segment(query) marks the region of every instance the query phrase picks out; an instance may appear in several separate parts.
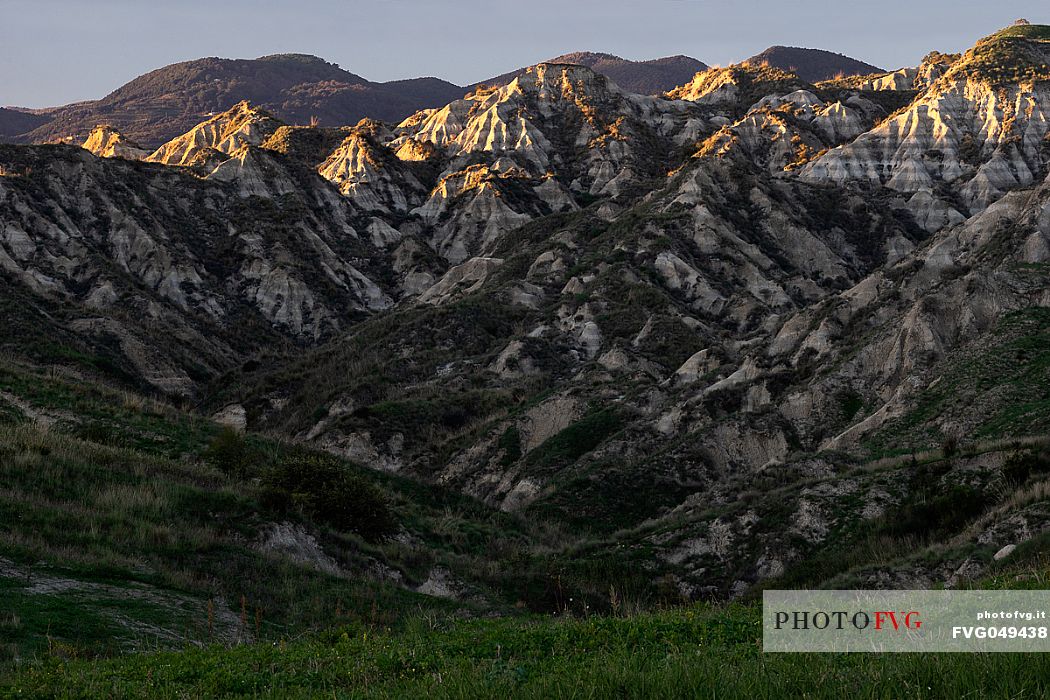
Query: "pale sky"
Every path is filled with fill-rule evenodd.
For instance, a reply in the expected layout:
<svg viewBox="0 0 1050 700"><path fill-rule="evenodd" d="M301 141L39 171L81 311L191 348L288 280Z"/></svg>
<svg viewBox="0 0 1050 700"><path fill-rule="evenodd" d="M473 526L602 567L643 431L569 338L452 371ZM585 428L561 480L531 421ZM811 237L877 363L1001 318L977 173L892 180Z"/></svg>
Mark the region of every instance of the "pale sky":
<svg viewBox="0 0 1050 700"><path fill-rule="evenodd" d="M744 59L776 43L833 50L889 69L917 63L929 50L958 51L1021 16L1037 23L1050 23L1050 11L1045 0L978 1L962 0L721 0L164 0L0 0L0 105L41 107L99 98L138 75L170 63L208 56L252 58L267 54L293 52L318 55L370 80L380 81L431 75L464 85L571 51L602 51L637 60L677 54L689 55L711 64L726 64Z"/></svg>

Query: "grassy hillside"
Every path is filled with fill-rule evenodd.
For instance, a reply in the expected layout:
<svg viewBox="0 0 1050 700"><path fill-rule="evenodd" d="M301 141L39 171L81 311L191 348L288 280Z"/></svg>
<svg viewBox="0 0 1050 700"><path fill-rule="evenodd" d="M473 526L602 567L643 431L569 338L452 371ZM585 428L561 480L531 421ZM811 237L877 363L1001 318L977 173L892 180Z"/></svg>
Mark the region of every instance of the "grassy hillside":
<svg viewBox="0 0 1050 700"><path fill-rule="evenodd" d="M440 620L448 617L640 609L665 599L648 572L614 550L599 558L578 559L573 551L583 536L554 522L506 514L450 490L385 473L259 435L242 436L201 417L127 391L106 387L74 367L41 368L0 358L0 594L9 605L0 612L0 668L53 658L94 658L211 643L227 644L284 639L346 623L396 627L421 612ZM551 460L573 444L551 444Z"/></svg>
<svg viewBox="0 0 1050 700"><path fill-rule="evenodd" d="M532 616L491 619L457 620L432 614L417 615L395 627L361 621L348 622L293 641L189 649L175 653L140 654L108 660L67 659L58 655L0 678L0 697L39 698L185 698L189 697L342 698L580 698L623 697L697 698L841 698L846 691L854 698L1040 698L1050 693L1050 667L1024 654L867 654L835 655L763 654L761 646L761 607L754 602L725 605L699 605L635 614ZM999 564L975 588L1043 589L1050 581L1050 560L1044 545L1033 543Z"/></svg>
<svg viewBox="0 0 1050 700"><path fill-rule="evenodd" d="M0 361L0 588L6 604L0 620L0 666L51 655L94 656L203 643L283 638L349 620L388 625L418 612L472 614L513 610L516 603L541 610L551 606L548 583L556 573L544 552L559 538L458 495L256 436L243 437L166 405L52 371L44 372ZM415 593L423 586L449 589L443 598Z"/></svg>
<svg viewBox="0 0 1050 700"><path fill-rule="evenodd" d="M915 447L924 448L940 444L946 435L970 442L1050 433L1050 309L1030 308L1006 314L983 341L951 352L937 367L939 379L919 394L911 410L872 437L867 447L876 455L895 449L902 451Z"/></svg>
<svg viewBox="0 0 1050 700"><path fill-rule="evenodd" d="M155 402L12 363L0 363L0 627L0 698L373 697L494 697L839 698L847 687L853 697L1044 697L1050 690L1050 668L1023 655L764 655L761 650L760 608L756 603L665 607L625 596L607 583L625 575L608 549L598 558L557 554L571 540L556 531L545 532L456 495L291 448L258 436L238 437L209 422ZM377 537L351 520L336 528L322 509L278 508L268 490L291 463L299 474L316 464L337 465L352 484L384 501L401 534L393 539ZM1044 536L1021 546L1011 558L993 565L979 586L993 588L1046 588L1050 575ZM259 547L261 534L278 521L287 521L313 536L340 570L327 572L318 562ZM438 565L469 592L455 601L413 591ZM914 499L871 525L938 521L929 501ZM1007 470L1015 489L1043 488L1044 464L1017 462ZM842 569L804 560L789 585L813 583ZM300 499L310 495L309 482L299 478ZM401 578L376 576L376 566ZM559 614L529 614L546 606ZM591 598L602 584L606 600Z"/></svg>
<svg viewBox="0 0 1050 700"><path fill-rule="evenodd" d="M1021 38L1040 41L1050 41L1050 26L1035 24L1020 24L1005 28L994 35L997 37L1010 37Z"/></svg>
<svg viewBox="0 0 1050 700"><path fill-rule="evenodd" d="M1043 81L1050 80L1050 66L1047 61L1047 43L1050 39L1050 27L1043 25L1015 25L983 39L964 55L964 59L951 72L962 72L971 77L983 80L997 87L1004 87L1011 84Z"/></svg>
<svg viewBox="0 0 1050 700"><path fill-rule="evenodd" d="M211 639L229 641L289 633L327 623L342 610L348 615L392 620L403 608L441 609L443 601L416 595L380 581L332 575L292 552L268 551L263 541L268 521L275 520L251 490L238 487L206 465L196 466L54 435L31 428L1 428L0 509L5 526L0 534L0 583L8 603L4 639L5 657L18 659L60 646L70 655L120 652ZM331 557L347 569L367 567L372 559L365 547L350 536L333 533L326 541Z"/></svg>
<svg viewBox="0 0 1050 700"><path fill-rule="evenodd" d="M207 649L94 663L57 661L27 670L0 684L0 695L18 697L184 698L189 697L352 698L589 698L612 697L690 698L841 698L847 690L851 698L1037 698L1050 693L1050 667L1021 654L958 655L763 655L759 606L691 608L622 618L537 618L438 623L422 618L399 633L352 626L296 643Z"/></svg>

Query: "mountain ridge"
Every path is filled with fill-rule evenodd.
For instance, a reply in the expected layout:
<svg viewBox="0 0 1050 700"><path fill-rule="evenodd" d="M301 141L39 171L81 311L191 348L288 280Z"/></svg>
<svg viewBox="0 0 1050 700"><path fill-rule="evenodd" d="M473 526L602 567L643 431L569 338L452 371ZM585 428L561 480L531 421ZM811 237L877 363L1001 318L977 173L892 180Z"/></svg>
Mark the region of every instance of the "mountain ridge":
<svg viewBox="0 0 1050 700"><path fill-rule="evenodd" d="M1050 325L1050 79L1042 27L983 39L961 56L930 54L917 69L815 83L764 62L704 70L665 96L637 95L584 64L546 63L399 121L365 120L336 128L292 125L258 105L242 102L191 127L144 158L128 151L105 159L65 145L0 147L0 272L7 306L16 310L26 363L42 348L74 344L78 354L48 360L176 398L244 429L283 438L371 468L460 492L492 510L582 533L568 551L588 567L609 556L682 600L742 597L780 580L899 587L960 585L988 571L1001 548L1050 534L1041 460L1016 466L1011 457L1050 431L1046 346ZM93 151L122 144L115 132L99 132ZM886 557L863 557L869 541L888 542Z"/></svg>
<svg viewBox="0 0 1050 700"><path fill-rule="evenodd" d="M758 64L767 63L776 68L795 73L804 80L814 83L841 76L852 76L876 74L886 72L885 70L842 54L819 49L775 45L743 62Z"/></svg>
<svg viewBox="0 0 1050 700"><path fill-rule="evenodd" d="M187 130L203 118L225 110L245 99L266 107L289 123L304 125L311 123L333 127L353 124L365 117L397 122L422 108L438 107L480 86L507 83L526 69L521 69L463 88L436 77L423 77L375 83L311 54L283 53L248 59L209 57L171 64L143 74L100 98L42 110L29 111L5 109L0 110L0 138L22 142L82 142L96 125L109 124L125 132L130 139L153 148ZM573 51L548 62L581 63L603 73L629 91L644 94L661 94L685 83L708 65L682 54L644 61L628 61L612 54Z"/></svg>
<svg viewBox="0 0 1050 700"><path fill-rule="evenodd" d="M693 74L706 69L707 65L696 59L682 55L671 56L643 61L631 61L612 54L591 52L572 52L546 61L546 63L583 65L610 78L627 91L642 94L661 94L687 81ZM528 69L521 68L472 85L471 88L507 84Z"/></svg>
<svg viewBox="0 0 1050 700"><path fill-rule="evenodd" d="M49 119L45 116L15 109L0 107L0 138L10 138L17 137L45 124Z"/></svg>
<svg viewBox="0 0 1050 700"><path fill-rule="evenodd" d="M246 99L268 108L291 123L308 124L315 121L322 126L342 126L368 116L396 122L422 108L437 106L463 94L462 88L433 77L376 84L313 55L302 54L278 54L254 59L205 58L165 66L138 77L99 100L57 108L50 112L51 120L22 136L27 141L50 141L67 138L80 143L88 131L100 123L111 123L137 142L154 147L188 130L203 118L225 110Z"/></svg>

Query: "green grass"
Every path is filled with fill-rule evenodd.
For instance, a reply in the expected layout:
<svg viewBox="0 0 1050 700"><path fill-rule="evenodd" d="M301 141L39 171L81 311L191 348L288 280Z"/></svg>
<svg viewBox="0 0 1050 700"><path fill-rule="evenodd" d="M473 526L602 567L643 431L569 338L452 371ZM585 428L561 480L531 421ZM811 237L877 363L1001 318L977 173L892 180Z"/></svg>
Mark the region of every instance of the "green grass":
<svg viewBox="0 0 1050 700"><path fill-rule="evenodd" d="M33 410L0 402L0 484L0 666L0 697L292 697L841 697L844 688L857 697L1045 697L1050 671L1021 656L763 656L756 606L694 607L618 616L678 598L672 578L660 594L662 573L649 545L614 548L611 541L581 540L498 512L460 495L332 458L333 465L381 492L407 537L372 541L325 523L308 508L271 509L256 478L288 455L288 447L257 435L242 440L207 421L124 392L0 362L0 388ZM566 478L587 480L594 490L575 488L576 500L552 505L618 526L642 516L632 498L660 468L670 503L682 500L673 465L688 456L678 450L619 466L600 459L583 462ZM1035 311L1006 318L999 338L986 354L965 358L952 384L984 392L987 382L1030 393L1046 379L1048 318ZM871 541L911 544L920 530L947 536L970 522L988 505L959 490L937 500L938 481L874 522ZM555 471L573 465L623 429L624 416L610 409L593 411L524 457L516 429L505 430L497 440L504 458ZM307 529L350 576L337 577L253 546L266 525L286 518ZM800 575L809 580L846 573L885 556L841 522L844 535L823 561L802 560ZM468 602L442 601L368 578L375 561L398 571L407 587L419 584L439 565L468 586ZM441 418L444 404L427 400L379 401L364 405L397 430ZM753 543L780 536L793 503L771 485L745 506L762 514ZM1042 464L1018 463L1014 479L1021 488L1044 475ZM996 567L994 586L1018 586L1016 570ZM863 411L860 396L840 395L843 415ZM50 431L32 425L33 411L54 418ZM559 616L525 615L523 610L563 610ZM484 394L465 394L463 405L484 402Z"/></svg>
<svg viewBox="0 0 1050 700"><path fill-rule="evenodd" d="M1009 27L981 41L967 53L962 65L967 74L997 87L1026 82L1038 82L1050 80L1050 66L1046 61L1045 44L1036 43L1050 41L1050 27L1043 25L1026 25Z"/></svg>
<svg viewBox="0 0 1050 700"><path fill-rule="evenodd" d="M426 610L437 615L559 610L569 598L608 593L614 571L568 570L561 549L573 540L556 527L504 513L452 491L252 435L243 438L208 421L140 397L84 382L0 362L0 388L31 415L11 407L12 421L0 421L0 586L9 585L10 612L18 621L0 640L0 663L37 657L57 645L75 655L101 655L201 641L220 636L207 622L209 604L236 618L243 603L254 635L274 639L353 620L391 625ZM335 576L312 564L259 548L270 527L286 521L310 534L345 575ZM441 566L461 588L462 601L440 599L412 592ZM140 586L150 592L139 617L117 619L106 602ZM34 579L25 572L62 582L72 593L58 601L32 592ZM381 505L384 527L362 528L360 518L374 519ZM333 483L345 489L340 497L317 500L334 494ZM274 485L285 487L284 498L275 498ZM52 421L46 429L35 421ZM513 451L513 434L505 445Z"/></svg>
<svg viewBox="0 0 1050 700"><path fill-rule="evenodd" d="M253 546L269 522L279 520L262 506L254 489L238 484L200 463L176 462L125 449L106 447L24 427L0 428L0 556L21 571L29 570L85 593L69 600L69 614L48 619L71 627L52 630L56 638L75 647L92 648L102 639L148 638L150 634L130 634L132 626L109 618L105 635L92 631L97 625L81 625L79 621L96 619L99 600L120 595L97 588L143 586L155 591L161 618L153 622L179 637L184 626L181 610L162 599L175 595L197 610L196 630L186 636L200 640L205 601L220 598L235 609L242 597L248 609L261 615L268 631L276 634L326 625L338 607L353 617L393 620L405 610L446 607L446 603L361 577L346 580ZM352 536L321 530L328 552L349 570L368 566L363 544ZM33 577L20 575L0 580L20 583L12 611L31 619L43 598L32 595ZM22 654L39 651L39 643L25 643Z"/></svg>
<svg viewBox="0 0 1050 700"><path fill-rule="evenodd" d="M19 578L0 578L0 595L5 603L0 614L0 666L22 659L44 658L50 656L106 656L135 651L147 651L185 645L194 640L214 639L207 628L207 604L205 600L132 583L106 584L93 581L56 577L45 571L34 571L28 566ZM55 587L46 593L42 589L48 586Z"/></svg>
<svg viewBox="0 0 1050 700"><path fill-rule="evenodd" d="M22 423L27 419L22 411L17 407L6 402L0 397L0 424L17 424Z"/></svg>
<svg viewBox="0 0 1050 700"><path fill-rule="evenodd" d="M762 654L758 606L696 607L628 617L538 618L437 623L420 620L398 633L353 626L294 643L204 649L154 655L141 655L94 663L55 661L23 669L0 685L0 696L39 698L105 697L110 698L260 697L279 698L784 698L935 698L1041 698L1050 693L1050 667L1025 654L955 655L822 655Z"/></svg>
<svg viewBox="0 0 1050 700"><path fill-rule="evenodd" d="M522 457L522 450L520 433L516 425L512 425L505 430L502 434L498 442L498 446L503 452L501 459L501 464L508 467Z"/></svg>
<svg viewBox="0 0 1050 700"><path fill-rule="evenodd" d="M258 484L244 475L224 473L208 462L210 446L226 434L208 421L126 393L9 364L0 364L0 389L52 423L44 430L7 401L0 405L7 420L0 420L0 587L10 624L0 632L0 665L16 658L33 658L56 645L76 653L105 654L209 639L208 601L238 613L242 602L264 636L273 637L326 626L339 618L392 622L408 613L472 608L413 593L363 574L378 562L403 575L407 586L425 580L432 565L440 564L453 571L476 568L474 559L523 538L510 517L494 515L467 499L344 463L342 467L365 487L388 498L400 524L420 540L417 544L367 542L351 532L310 522L298 513L277 512L266 504ZM296 522L316 536L328 555L351 576L343 578L257 547L271 523ZM252 436L251 458L283 459L286 447ZM128 600L129 590L143 605L133 614L127 604L116 615L111 601ZM39 592L39 581L58 581L62 591Z"/></svg>
<svg viewBox="0 0 1050 700"><path fill-rule="evenodd" d="M846 391L841 393L838 397L843 418L848 423L856 418L860 414L864 407L864 399L858 393L851 391Z"/></svg>
<svg viewBox="0 0 1050 700"><path fill-rule="evenodd" d="M571 464L600 445L603 441L621 429L623 423L621 418L614 409L604 409L590 414L550 438L529 453L525 461L530 465L541 469Z"/></svg>
<svg viewBox="0 0 1050 700"><path fill-rule="evenodd" d="M151 454L174 458L195 452L220 431L218 427L203 418L177 410L172 406L147 399L128 392L115 390L97 383L30 370L17 364L0 362L0 390L14 395L38 411L55 417L61 431L101 444L139 450ZM0 413L15 411L22 421L25 417L18 408L8 407L0 398Z"/></svg>
<svg viewBox="0 0 1050 700"><path fill-rule="evenodd" d="M1046 25L1031 24L1029 25L1017 25L1006 28L996 33L996 37L1013 37L1041 41L1050 41L1050 26Z"/></svg>
<svg viewBox="0 0 1050 700"><path fill-rule="evenodd" d="M874 456L883 456L895 449L906 453L912 447L920 449L939 445L944 436L932 426L944 416L960 411L975 418L976 426L965 438L967 442L1050 433L1050 311L1039 307L1007 314L986 338L972 350L959 350L945 358L938 367L940 378L917 396L912 409L901 418L890 423L868 441L867 447Z"/></svg>

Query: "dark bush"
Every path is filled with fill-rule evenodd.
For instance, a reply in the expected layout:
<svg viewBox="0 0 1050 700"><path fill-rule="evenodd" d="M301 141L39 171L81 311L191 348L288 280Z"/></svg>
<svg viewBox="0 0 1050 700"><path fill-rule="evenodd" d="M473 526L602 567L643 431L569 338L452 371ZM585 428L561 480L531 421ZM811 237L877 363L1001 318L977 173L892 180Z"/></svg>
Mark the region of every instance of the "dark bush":
<svg viewBox="0 0 1050 700"><path fill-rule="evenodd" d="M263 458L259 451L250 444L243 434L229 427L224 427L210 442L202 454L202 458L209 464L228 475L240 478L244 478L257 472L263 462Z"/></svg>
<svg viewBox="0 0 1050 700"><path fill-rule="evenodd" d="M864 400L859 394L852 390L845 390L839 394L838 398L842 414L844 419L847 423L854 420L862 411L864 407Z"/></svg>
<svg viewBox="0 0 1050 700"><path fill-rule="evenodd" d="M25 422L25 418L21 411L14 407L0 402L0 425L16 425Z"/></svg>
<svg viewBox="0 0 1050 700"><path fill-rule="evenodd" d="M1034 475L1039 475L1050 473L1050 450L1044 449L1015 452L1008 457L1003 466L1003 477L1007 482L1018 486L1022 485Z"/></svg>
<svg viewBox="0 0 1050 700"><path fill-rule="evenodd" d="M953 435L948 435L943 439L941 447L944 458L949 458L958 454L959 448L959 440Z"/></svg>
<svg viewBox="0 0 1050 700"><path fill-rule="evenodd" d="M397 528L396 520L385 495L379 488L353 473L335 458L314 453L296 452L285 457L263 477L264 504L280 512L295 512L314 521L328 525L338 530L356 533L370 540L380 540L392 534Z"/></svg>
<svg viewBox="0 0 1050 700"><path fill-rule="evenodd" d="M521 437L520 433L516 425L512 425L506 429L499 439L498 444L499 448L503 450L503 456L500 463L505 466L510 466L522 457Z"/></svg>
<svg viewBox="0 0 1050 700"><path fill-rule="evenodd" d="M988 498L978 490L966 485L956 485L943 494L904 504L886 516L881 531L898 537L912 535L925 536L929 535L944 536L957 531L984 512L989 502Z"/></svg>
<svg viewBox="0 0 1050 700"><path fill-rule="evenodd" d="M440 423L446 428L456 430L464 427L469 421L470 415L464 407L458 406L451 406L442 412L440 419Z"/></svg>

